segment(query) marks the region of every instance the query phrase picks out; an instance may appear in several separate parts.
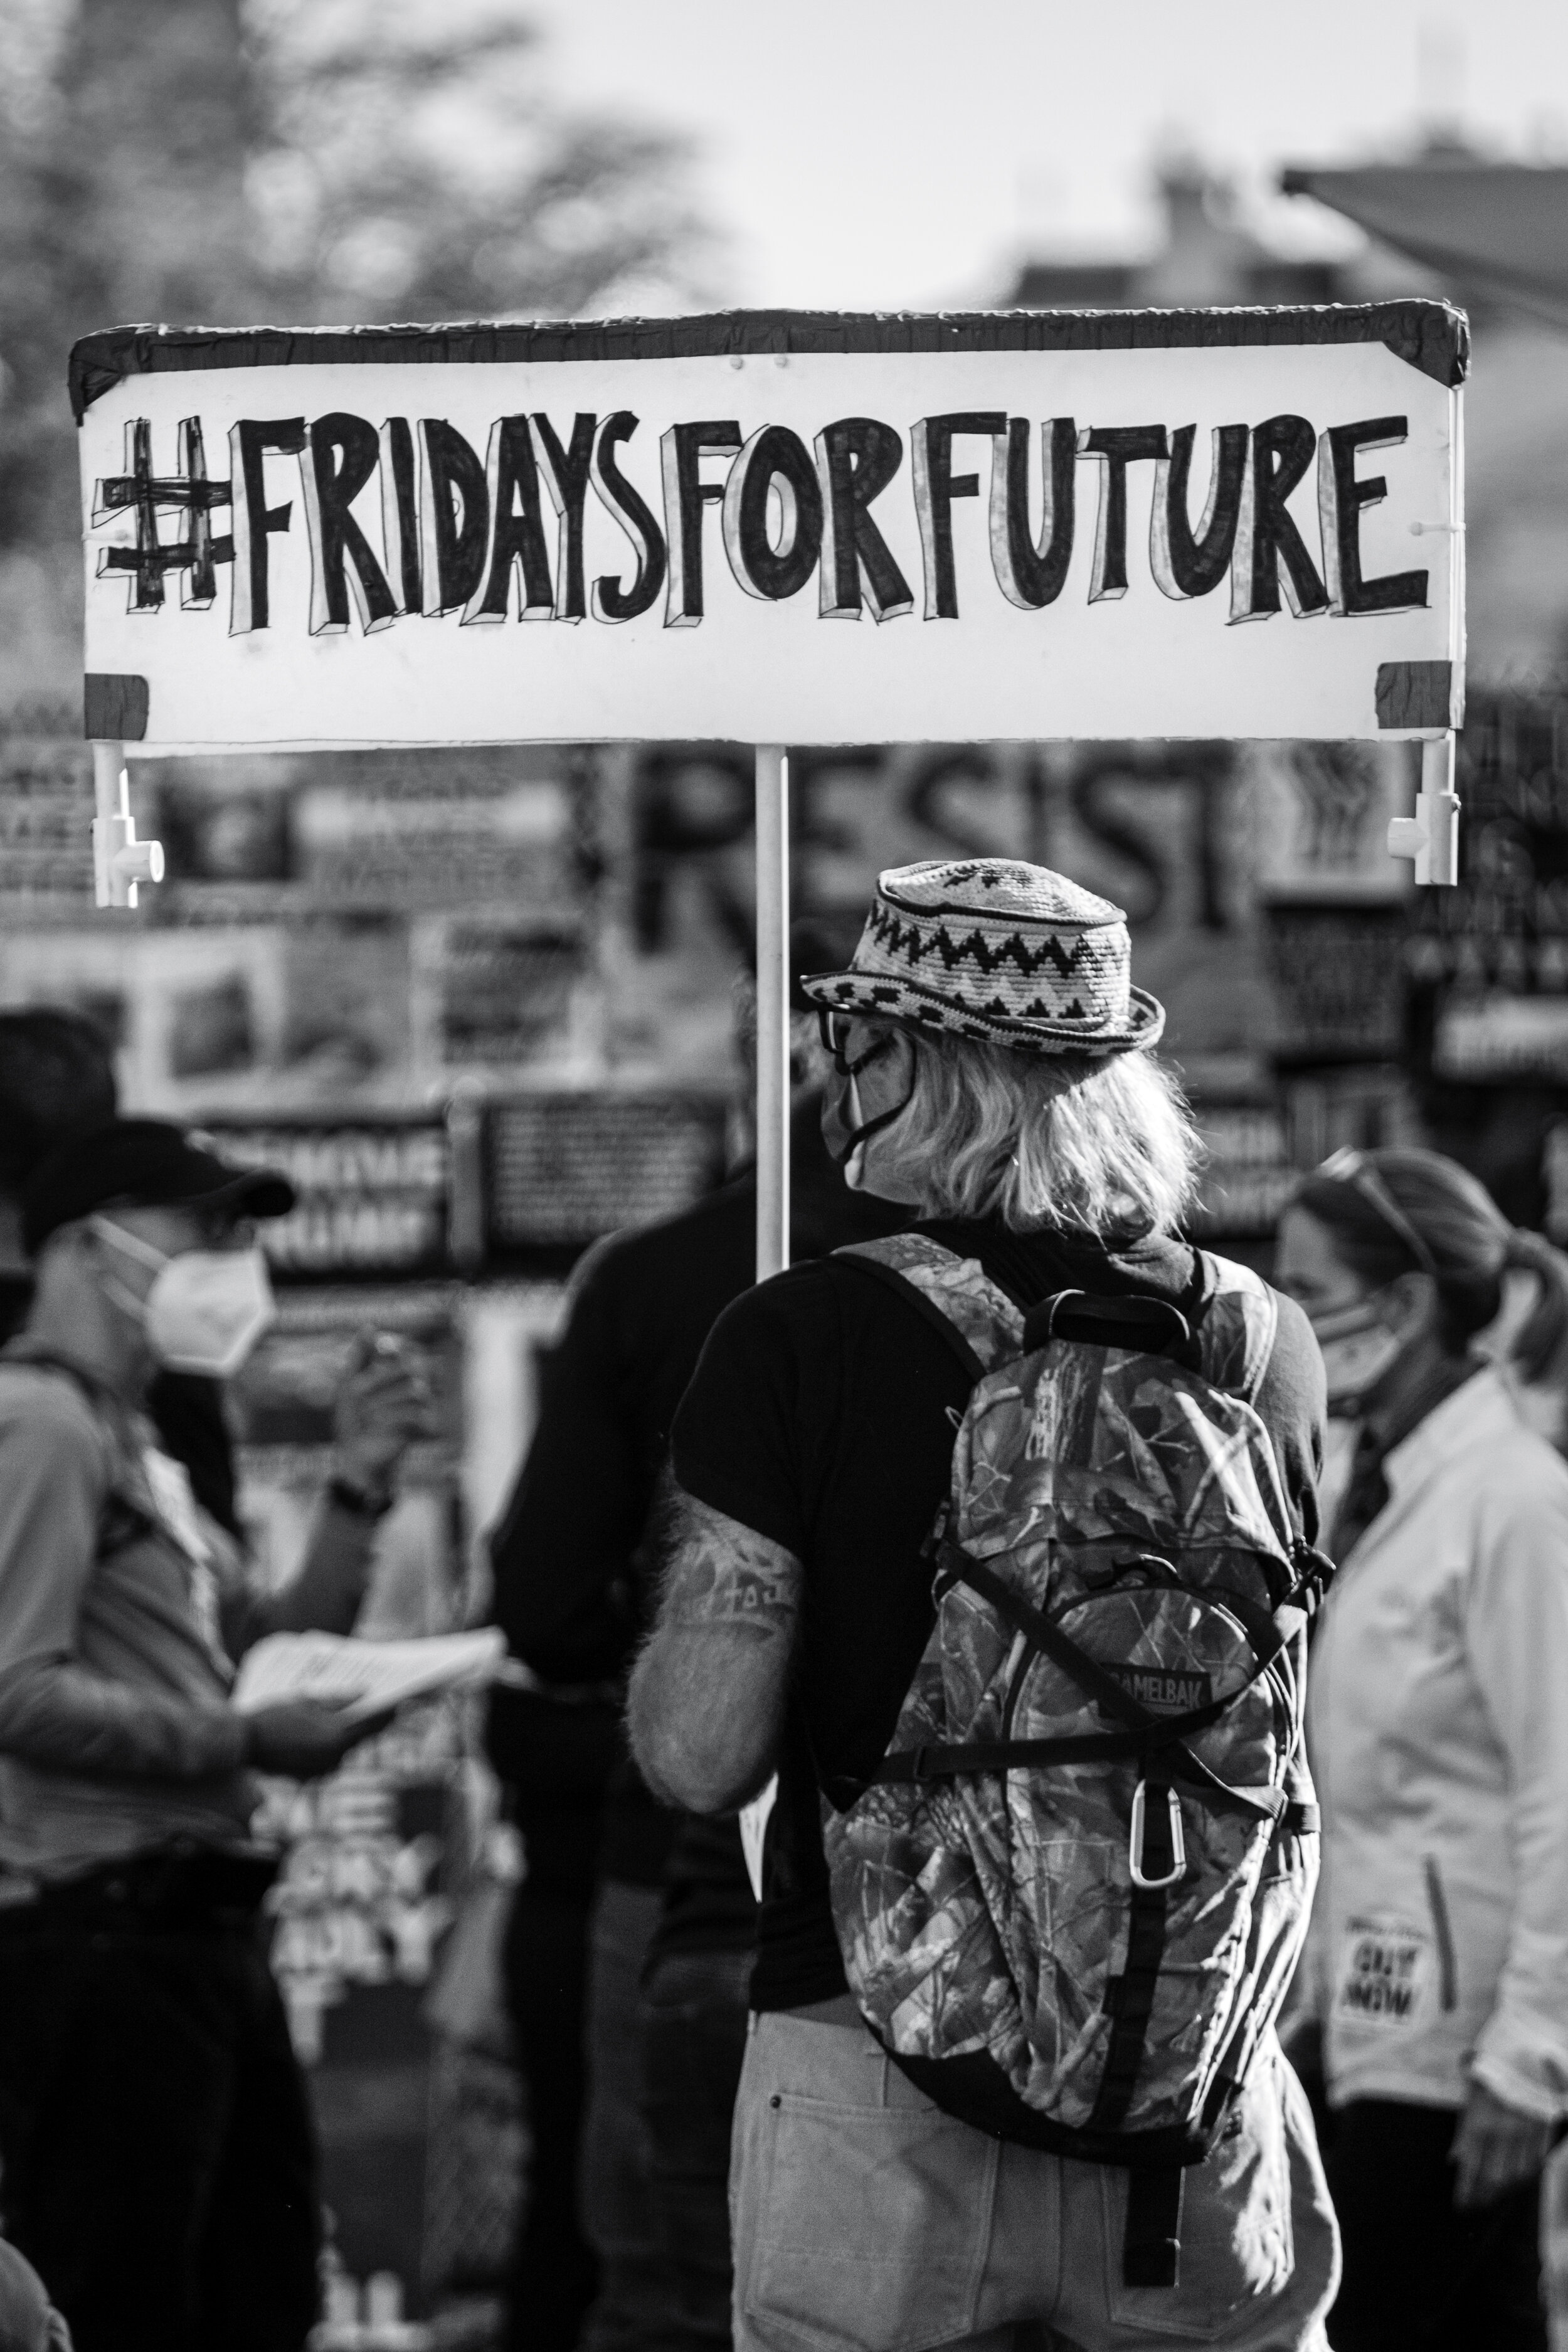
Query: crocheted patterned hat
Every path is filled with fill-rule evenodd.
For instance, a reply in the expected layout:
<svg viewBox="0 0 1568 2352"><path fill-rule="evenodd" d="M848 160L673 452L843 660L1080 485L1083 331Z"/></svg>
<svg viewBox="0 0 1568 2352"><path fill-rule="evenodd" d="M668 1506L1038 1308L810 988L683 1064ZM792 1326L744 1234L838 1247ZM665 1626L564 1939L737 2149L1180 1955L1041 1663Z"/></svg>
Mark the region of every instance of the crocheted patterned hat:
<svg viewBox="0 0 1568 2352"><path fill-rule="evenodd" d="M847 971L802 976L805 994L819 1005L1041 1053L1108 1054L1152 1045L1162 1034L1165 1013L1156 999L1129 983L1130 943L1123 911L1049 869L1011 859L926 861L882 872L865 929Z"/></svg>

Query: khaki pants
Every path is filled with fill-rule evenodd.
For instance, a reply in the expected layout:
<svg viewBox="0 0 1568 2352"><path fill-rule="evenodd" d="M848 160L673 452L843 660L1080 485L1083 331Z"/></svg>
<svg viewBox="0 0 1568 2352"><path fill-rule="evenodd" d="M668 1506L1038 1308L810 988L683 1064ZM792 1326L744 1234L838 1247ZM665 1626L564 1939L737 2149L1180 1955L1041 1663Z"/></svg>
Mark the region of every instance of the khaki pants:
<svg viewBox="0 0 1568 2352"><path fill-rule="evenodd" d="M890 2063L867 2031L777 2013L754 2016L735 2115L731 2193L735 2262L734 2352L918 2352L960 2345L968 2352L1012 2352L1016 2341L1058 2352L1217 2345L1228 2352L1323 2352L1323 2321L1338 2283L1338 2239L1303 2093L1272 2040L1210 2159L1188 2171L1182 2229L1181 2284L1174 2289L1126 2288L1121 2279L1127 2174L997 2141L944 2115Z"/></svg>

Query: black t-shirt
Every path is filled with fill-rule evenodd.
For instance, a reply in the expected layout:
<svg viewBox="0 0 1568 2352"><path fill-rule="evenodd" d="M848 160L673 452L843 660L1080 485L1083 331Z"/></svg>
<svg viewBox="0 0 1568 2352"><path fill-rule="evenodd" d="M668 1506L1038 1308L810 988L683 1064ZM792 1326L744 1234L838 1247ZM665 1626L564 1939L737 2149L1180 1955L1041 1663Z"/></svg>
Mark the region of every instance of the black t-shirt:
<svg viewBox="0 0 1568 2352"><path fill-rule="evenodd" d="M755 1180L742 1177L669 1220L610 1240L582 1271L566 1328L543 1372L539 1422L519 1479L489 1545L496 1577L494 1613L513 1652L550 1684L614 1681L624 1672L651 1612L648 1515L668 1452L671 1422L712 1325L728 1304L754 1283ZM815 1104L797 1112L792 1132L792 1255L802 1258L901 1228L909 1213L847 1190L822 1146ZM658 1805L624 1751L609 1772L600 1868L605 1877L648 1887L659 1885L679 1816ZM505 1777L519 1782L507 1757L507 1694L492 1698L492 1754ZM750 1900L735 1833L731 1875ZM721 1949L728 1914L716 1919Z"/></svg>
<svg viewBox="0 0 1568 2352"><path fill-rule="evenodd" d="M758 1913L746 1867L737 1817L727 1814L709 1817L683 1816L666 1865L662 1910L648 1952L647 1966L668 1955L686 1953L748 1952L756 1942Z"/></svg>
<svg viewBox="0 0 1568 2352"><path fill-rule="evenodd" d="M933 1621L929 1567L920 1552L948 1486L956 1425L968 1399L968 1378L957 1354L922 1314L851 1267L826 1262L795 1267L742 1297L719 1318L675 1421L672 1466L684 1491L792 1551L805 1565L802 1645L786 1715L752 2000L758 2009L786 2009L832 1998L847 1989L831 1916L820 1829L818 1777L868 1778L884 1754ZM1187 1244L1157 1239L1116 1255L1055 1234L1011 1234L999 1225L932 1223L916 1228L960 1255L978 1257L985 1272L1025 1307L1068 1287L1103 1297L1138 1293L1168 1298L1195 1321L1206 1311L1204 1264ZM1301 1310L1282 1298L1274 1353L1257 1401L1304 1535L1315 1539L1323 1402L1321 1361Z"/></svg>

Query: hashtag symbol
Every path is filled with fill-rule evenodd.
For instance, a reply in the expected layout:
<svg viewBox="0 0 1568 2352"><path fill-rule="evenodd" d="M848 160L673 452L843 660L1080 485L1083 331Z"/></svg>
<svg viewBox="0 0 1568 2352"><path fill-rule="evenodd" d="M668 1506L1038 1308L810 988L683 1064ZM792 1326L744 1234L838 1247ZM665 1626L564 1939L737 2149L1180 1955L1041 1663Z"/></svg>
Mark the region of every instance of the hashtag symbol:
<svg viewBox="0 0 1568 2352"><path fill-rule="evenodd" d="M134 547L110 547L100 551L99 575L125 572L132 575L129 604L132 611L157 611L165 602L163 573L177 569L189 574L180 600L187 609L205 609L216 600L216 564L233 561L233 537L212 533L212 509L232 502L231 483L208 480L200 420L193 417L179 424L179 472L171 477L155 477L152 464L150 419L137 418L126 425L126 473L99 481L92 517L96 524L128 509L134 513L136 531ZM158 512L176 510L189 516L188 535L169 541L159 538Z"/></svg>

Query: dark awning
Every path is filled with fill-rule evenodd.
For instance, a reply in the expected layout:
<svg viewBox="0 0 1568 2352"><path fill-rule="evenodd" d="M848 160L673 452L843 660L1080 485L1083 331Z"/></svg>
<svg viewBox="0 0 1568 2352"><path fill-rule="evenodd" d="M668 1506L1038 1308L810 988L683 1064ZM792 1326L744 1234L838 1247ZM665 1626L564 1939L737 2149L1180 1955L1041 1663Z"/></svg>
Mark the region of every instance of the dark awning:
<svg viewBox="0 0 1568 2352"><path fill-rule="evenodd" d="M1568 327L1568 168L1447 161L1349 169L1286 168L1280 178L1285 194L1310 195L1349 217L1379 239L1436 270L1456 291L1508 299Z"/></svg>

